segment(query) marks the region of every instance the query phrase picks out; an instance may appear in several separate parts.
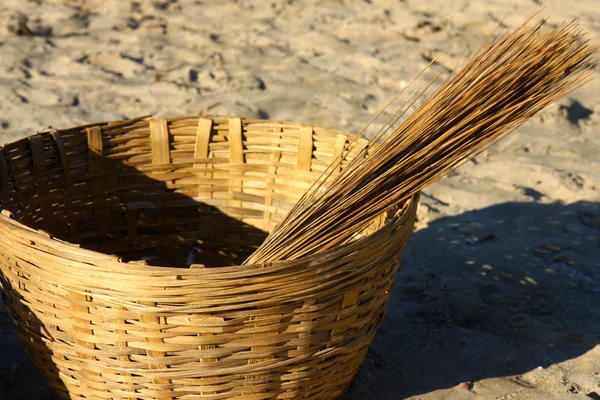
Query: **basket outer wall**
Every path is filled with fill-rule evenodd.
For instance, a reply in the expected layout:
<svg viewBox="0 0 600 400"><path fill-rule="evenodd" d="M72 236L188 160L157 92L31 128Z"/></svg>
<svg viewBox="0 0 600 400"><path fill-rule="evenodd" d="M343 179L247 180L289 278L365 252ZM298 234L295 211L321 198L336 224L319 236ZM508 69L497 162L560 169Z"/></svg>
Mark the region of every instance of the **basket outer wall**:
<svg viewBox="0 0 600 400"><path fill-rule="evenodd" d="M105 158L132 167L195 200L212 205L230 217L262 230L271 230L329 163L347 147L352 136L340 132L291 123L219 117L142 119L49 132L3 146L0 152L0 203L5 209L0 216L0 274L6 306L39 371L61 397L73 399L253 399L338 398L356 373L382 319L404 246L412 230L419 196L375 221L370 232L349 244L302 259L271 264L189 269L150 266L141 261L124 262L120 257L85 249L53 237L52 226L72 226L80 220L85 203L77 200L79 190L106 172ZM135 221L140 209L157 206L137 200L121 204L128 235L137 234ZM48 196L34 196L42 190L60 193L63 206L47 211ZM17 221L31 221L30 227Z"/></svg>

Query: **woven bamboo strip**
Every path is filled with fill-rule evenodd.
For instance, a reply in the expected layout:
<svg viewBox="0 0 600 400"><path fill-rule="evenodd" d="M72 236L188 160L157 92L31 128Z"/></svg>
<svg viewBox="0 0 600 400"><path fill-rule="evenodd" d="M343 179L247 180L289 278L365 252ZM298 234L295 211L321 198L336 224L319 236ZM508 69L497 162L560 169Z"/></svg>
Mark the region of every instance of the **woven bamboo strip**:
<svg viewBox="0 0 600 400"><path fill-rule="evenodd" d="M95 172L101 165L103 154L103 149L102 134L100 126L94 126L86 129L87 134L88 154L88 163L90 172Z"/></svg>
<svg viewBox="0 0 600 400"><path fill-rule="evenodd" d="M229 158L231 163L240 164L244 163L243 147L242 142L243 141L242 134L242 123L240 118L231 118L229 121L229 135L228 139L230 148L230 154ZM230 190L230 194L232 195L232 199L235 198L235 193L238 193L242 191L242 179L231 179L229 184ZM241 201L233 200L229 200L229 207L241 207L242 205ZM235 170L230 174L235 176L239 174Z"/></svg>
<svg viewBox="0 0 600 400"><path fill-rule="evenodd" d="M208 159L209 155L210 136L211 134L213 121L211 119L203 118L199 118L198 122L194 156L195 159ZM204 170L204 172L200 172L198 176L207 178L209 182L212 177L208 171L213 166L209 163L205 163L203 164L194 164L195 168L199 170ZM211 191L206 189L201 183L198 190L198 198L211 197Z"/></svg>

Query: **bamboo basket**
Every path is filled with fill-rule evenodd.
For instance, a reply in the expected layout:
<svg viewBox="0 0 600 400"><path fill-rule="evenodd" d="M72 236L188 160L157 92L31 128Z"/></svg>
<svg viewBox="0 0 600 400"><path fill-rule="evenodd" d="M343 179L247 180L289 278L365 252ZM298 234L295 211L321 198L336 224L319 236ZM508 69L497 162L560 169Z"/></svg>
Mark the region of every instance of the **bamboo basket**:
<svg viewBox="0 0 600 400"><path fill-rule="evenodd" d="M347 148L352 136L341 132L292 123L223 117L133 119L41 133L0 147L0 275L6 306L37 368L60 397L67 399L280 399L332 399L340 396L354 377L382 320L403 249L412 230L419 195L377 217L365 232L341 246L296 260L257 265L240 265L323 171ZM367 142L361 138L353 154Z"/></svg>

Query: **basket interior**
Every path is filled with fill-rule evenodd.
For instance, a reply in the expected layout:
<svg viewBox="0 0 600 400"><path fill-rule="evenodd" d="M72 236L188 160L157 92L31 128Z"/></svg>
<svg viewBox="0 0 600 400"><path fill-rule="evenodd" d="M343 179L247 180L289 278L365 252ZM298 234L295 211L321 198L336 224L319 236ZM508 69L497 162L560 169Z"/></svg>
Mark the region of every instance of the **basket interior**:
<svg viewBox="0 0 600 400"><path fill-rule="evenodd" d="M250 121L237 118L159 118L154 120L130 121L45 133L5 145L0 153L0 208L7 209L21 223L86 248L120 256L125 262L143 260L151 265L186 267L192 264L202 264L208 267L238 265L254 251L318 176L348 145L348 136L339 132L293 124L268 121ZM383 221L377 220L369 230L376 229Z"/></svg>

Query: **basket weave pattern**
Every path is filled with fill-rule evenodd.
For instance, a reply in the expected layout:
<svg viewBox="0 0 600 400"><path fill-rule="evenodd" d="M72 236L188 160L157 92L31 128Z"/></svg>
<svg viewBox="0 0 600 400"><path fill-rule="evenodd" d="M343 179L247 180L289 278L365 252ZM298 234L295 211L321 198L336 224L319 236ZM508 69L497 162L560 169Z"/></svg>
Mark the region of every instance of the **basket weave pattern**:
<svg viewBox="0 0 600 400"><path fill-rule="evenodd" d="M0 276L6 305L29 352L44 377L61 397L75 399L248 399L336 398L346 389L357 370L383 317L402 251L412 231L418 196L375 220L366 233L343 246L300 259L264 265L240 265L332 161L346 149L352 137L341 132L297 124L221 117L143 119L92 125L40 134L0 147Z"/></svg>

